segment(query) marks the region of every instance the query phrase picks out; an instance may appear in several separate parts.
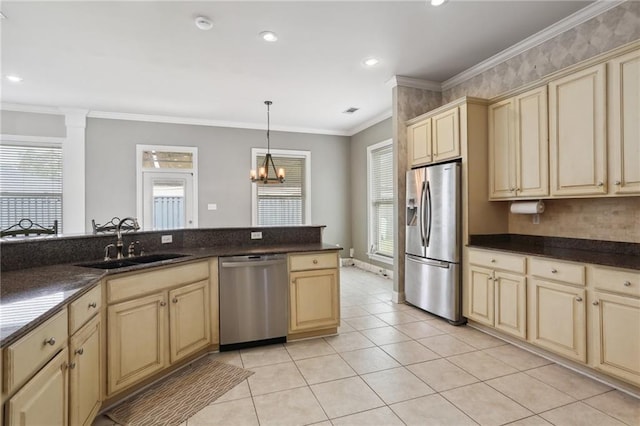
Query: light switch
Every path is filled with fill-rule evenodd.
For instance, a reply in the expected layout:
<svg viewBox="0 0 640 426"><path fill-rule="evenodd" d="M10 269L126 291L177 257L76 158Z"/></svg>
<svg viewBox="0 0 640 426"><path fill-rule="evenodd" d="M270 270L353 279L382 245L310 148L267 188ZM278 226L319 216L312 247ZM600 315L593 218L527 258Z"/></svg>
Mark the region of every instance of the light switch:
<svg viewBox="0 0 640 426"><path fill-rule="evenodd" d="M208 211L209 210L217 210L217 204L215 203L211 203L207 204Z"/></svg>

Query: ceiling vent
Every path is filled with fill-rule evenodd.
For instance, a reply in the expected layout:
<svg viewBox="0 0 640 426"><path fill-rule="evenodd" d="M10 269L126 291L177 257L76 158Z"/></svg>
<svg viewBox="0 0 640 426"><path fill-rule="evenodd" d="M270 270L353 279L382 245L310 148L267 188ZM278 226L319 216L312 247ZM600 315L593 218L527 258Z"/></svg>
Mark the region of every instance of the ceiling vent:
<svg viewBox="0 0 640 426"><path fill-rule="evenodd" d="M359 110L360 109L355 107L351 107L342 112L345 114L352 114Z"/></svg>

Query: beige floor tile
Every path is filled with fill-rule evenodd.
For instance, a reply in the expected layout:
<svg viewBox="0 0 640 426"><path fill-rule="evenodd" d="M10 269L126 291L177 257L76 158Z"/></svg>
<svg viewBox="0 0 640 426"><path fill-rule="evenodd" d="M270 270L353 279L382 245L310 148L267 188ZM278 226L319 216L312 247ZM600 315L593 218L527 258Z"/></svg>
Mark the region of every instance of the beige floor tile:
<svg viewBox="0 0 640 426"><path fill-rule="evenodd" d="M452 403L470 417L474 420L482 425L499 425L521 419L533 415L530 411L483 383L478 383L450 390L442 393L442 396Z"/></svg>
<svg viewBox="0 0 640 426"><path fill-rule="evenodd" d="M428 324L428 321L419 321L417 322L411 322L409 323L396 325L395 328L413 338L414 339L418 339L438 335L444 334L444 332Z"/></svg>
<svg viewBox="0 0 640 426"><path fill-rule="evenodd" d="M539 367L551 364L553 362L512 345L505 345L501 346L485 349L484 352L497 359L521 371Z"/></svg>
<svg viewBox="0 0 640 426"><path fill-rule="evenodd" d="M228 352L221 352L211 355L212 359L224 363L232 365L243 368L243 363L239 351L230 351Z"/></svg>
<svg viewBox="0 0 640 426"><path fill-rule="evenodd" d="M453 426L476 425L470 418L440 395L432 395L407 401L392 405L391 408L402 420L407 425L414 425L418 426L429 425L449 425Z"/></svg>
<svg viewBox="0 0 640 426"><path fill-rule="evenodd" d="M372 315L367 315L365 316L355 317L342 320L346 323L350 325L356 330L361 330L370 329L387 326L387 323Z"/></svg>
<svg viewBox="0 0 640 426"><path fill-rule="evenodd" d="M319 338L317 339L313 339L287 343L285 347L292 359L297 360L325 355L334 354L335 350L323 339Z"/></svg>
<svg viewBox="0 0 640 426"><path fill-rule="evenodd" d="M330 419L368 410L379 407L384 406L384 402L374 393L360 377L353 377L310 386L313 392Z"/></svg>
<svg viewBox="0 0 640 426"><path fill-rule="evenodd" d="M427 385L404 367L401 367L368 374L361 376L370 387L375 391L377 395L383 399L386 404L391 404L435 393L434 390Z"/></svg>
<svg viewBox="0 0 640 426"><path fill-rule="evenodd" d="M429 337L418 340L419 343L425 346L441 356L445 357L470 352L478 350L477 349L450 335L439 335L435 336Z"/></svg>
<svg viewBox="0 0 640 426"><path fill-rule="evenodd" d="M422 310L418 308L407 305L403 305L405 306L405 312L419 320L423 320L430 321L435 320L446 321L437 316Z"/></svg>
<svg viewBox="0 0 640 426"><path fill-rule="evenodd" d="M407 368L432 388L439 392L478 382L478 379L451 363L445 359L439 359L431 361L425 362L408 366Z"/></svg>
<svg viewBox="0 0 640 426"><path fill-rule="evenodd" d="M481 380L486 380L510 374L516 373L517 370L481 351L477 351L464 354L452 356L447 358L449 361L473 375Z"/></svg>
<svg viewBox="0 0 640 426"><path fill-rule="evenodd" d="M345 319L369 315L370 313L368 312L360 306L355 305L357 306L353 306L347 307L342 308L340 313L341 319Z"/></svg>
<svg viewBox="0 0 640 426"><path fill-rule="evenodd" d="M612 391L584 400L583 402L629 425L640 426L640 399L628 395L619 391Z"/></svg>
<svg viewBox="0 0 640 426"><path fill-rule="evenodd" d="M391 325L395 325L408 323L421 321L419 319L403 311L398 310L398 311L377 314L376 317L383 321L387 324Z"/></svg>
<svg viewBox="0 0 640 426"><path fill-rule="evenodd" d="M448 321L441 318L435 318L428 324L439 329L447 333L452 334L467 326L463 325L458 325L458 326L450 324Z"/></svg>
<svg viewBox="0 0 640 426"><path fill-rule="evenodd" d="M251 394L247 380L245 380L240 383L213 402L214 404L224 402L250 397L251 397Z"/></svg>
<svg viewBox="0 0 640 426"><path fill-rule="evenodd" d="M331 420L334 426L352 426L373 425L396 426L403 426L404 424L393 412L392 410L387 407L383 407L374 409L351 415Z"/></svg>
<svg viewBox="0 0 640 426"><path fill-rule="evenodd" d="M295 362L303 376L309 384L313 384L353 376L357 374L338 354L330 355L299 360Z"/></svg>
<svg viewBox="0 0 640 426"><path fill-rule="evenodd" d="M187 420L187 426L216 425L227 425L250 426L259 424L256 415L253 402L251 398L246 398L237 400L230 401L219 404L210 405L204 408Z"/></svg>
<svg viewBox="0 0 640 426"><path fill-rule="evenodd" d="M439 358L437 354L415 341L406 341L408 342L403 342L380 346L381 350L382 349L403 365L407 365L422 362Z"/></svg>
<svg viewBox="0 0 640 426"><path fill-rule="evenodd" d="M397 310L395 307L388 303L381 302L377 303L365 305L360 306L370 314L376 314L392 312Z"/></svg>
<svg viewBox="0 0 640 426"><path fill-rule="evenodd" d="M348 324L343 320L341 320L341 324L339 325L337 329L339 335L340 334L347 333L356 331L352 326Z"/></svg>
<svg viewBox="0 0 640 426"><path fill-rule="evenodd" d="M301 374L293 361L292 362L282 363L259 367L252 368L254 374L248 378L249 386L253 396L301 387L307 385L307 383Z"/></svg>
<svg viewBox="0 0 640 426"><path fill-rule="evenodd" d="M569 404L576 401L572 397L559 391L554 388L523 373L518 373L486 381L485 383L522 405L533 412L538 413Z"/></svg>
<svg viewBox="0 0 640 426"><path fill-rule="evenodd" d="M613 390L608 386L565 368L556 364L553 364L526 371L525 373L579 400L587 398Z"/></svg>
<svg viewBox="0 0 640 426"><path fill-rule="evenodd" d="M244 367L248 369L255 367L279 363L292 361L292 360L285 348L280 344L276 345L272 345L243 350L240 353Z"/></svg>
<svg viewBox="0 0 640 426"><path fill-rule="evenodd" d="M552 424L548 422L542 418L538 416L532 416L508 424L508 426L545 426L550 425Z"/></svg>
<svg viewBox="0 0 640 426"><path fill-rule="evenodd" d="M382 345L412 340L410 337L399 331L393 327L387 326L388 327L374 328L376 329L363 330L361 333L370 340L377 345Z"/></svg>
<svg viewBox="0 0 640 426"><path fill-rule="evenodd" d="M555 425L570 426L582 426L586 425L609 426L622 426L625 424L581 402L577 402L572 404L557 408L540 414L541 417Z"/></svg>
<svg viewBox="0 0 640 426"><path fill-rule="evenodd" d="M372 347L358 350L340 353L342 357L359 375L401 366L398 362L381 349L376 347Z"/></svg>
<svg viewBox="0 0 640 426"><path fill-rule="evenodd" d="M376 346L362 334L356 331L357 332L342 333L336 336L326 337L325 341L334 348L337 352L349 351Z"/></svg>
<svg viewBox="0 0 640 426"><path fill-rule="evenodd" d="M273 426L303 425L325 421L327 417L309 388L294 389L254 397L255 406L261 426L275 425Z"/></svg>
<svg viewBox="0 0 640 426"><path fill-rule="evenodd" d="M461 326L450 332L452 334L457 338L479 349L484 349L504 345L507 343L503 341L487 334L467 326Z"/></svg>

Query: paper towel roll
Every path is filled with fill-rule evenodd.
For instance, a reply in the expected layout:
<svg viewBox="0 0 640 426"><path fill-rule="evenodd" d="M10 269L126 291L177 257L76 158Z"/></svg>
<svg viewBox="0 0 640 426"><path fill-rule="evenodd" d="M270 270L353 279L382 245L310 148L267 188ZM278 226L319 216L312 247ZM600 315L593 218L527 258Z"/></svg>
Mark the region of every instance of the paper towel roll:
<svg viewBox="0 0 640 426"><path fill-rule="evenodd" d="M544 205L543 201L527 201L525 202L512 202L510 208L511 213L518 214L539 214L544 212Z"/></svg>

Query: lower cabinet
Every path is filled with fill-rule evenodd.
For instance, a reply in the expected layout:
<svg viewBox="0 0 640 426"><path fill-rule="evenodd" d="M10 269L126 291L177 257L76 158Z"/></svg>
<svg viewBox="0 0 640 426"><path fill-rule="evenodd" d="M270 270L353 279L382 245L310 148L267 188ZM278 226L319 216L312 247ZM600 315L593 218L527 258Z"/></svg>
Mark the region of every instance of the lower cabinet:
<svg viewBox="0 0 640 426"><path fill-rule="evenodd" d="M96 316L71 337L69 348L70 357L69 368L69 417L70 425L91 425L100 408L102 400L103 372L102 354L103 348L103 336L100 314Z"/></svg>
<svg viewBox="0 0 640 426"><path fill-rule="evenodd" d="M483 324L490 326L494 326L494 320L493 271L488 269L471 265L469 268L469 283L468 298L466 302L468 307L466 315L468 318Z"/></svg>
<svg viewBox="0 0 640 426"><path fill-rule="evenodd" d="M296 332L335 327L339 326L338 274L335 269L293 272L289 275L291 280L290 289L290 332Z"/></svg>
<svg viewBox="0 0 640 426"><path fill-rule="evenodd" d="M506 333L517 336L522 338L526 338L526 280L524 276L497 271L494 275L495 308L494 319L494 327Z"/></svg>
<svg viewBox="0 0 640 426"><path fill-rule="evenodd" d="M6 405L7 425L13 426L68 425L68 350L64 348L13 396Z"/></svg>
<svg viewBox="0 0 640 426"><path fill-rule="evenodd" d="M170 325L169 329L170 341L170 362L174 363L211 343L210 320L209 281L202 281L169 291L170 306L169 313Z"/></svg>

